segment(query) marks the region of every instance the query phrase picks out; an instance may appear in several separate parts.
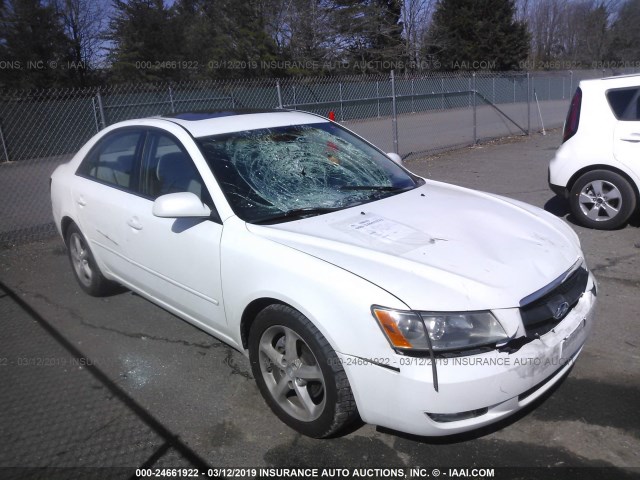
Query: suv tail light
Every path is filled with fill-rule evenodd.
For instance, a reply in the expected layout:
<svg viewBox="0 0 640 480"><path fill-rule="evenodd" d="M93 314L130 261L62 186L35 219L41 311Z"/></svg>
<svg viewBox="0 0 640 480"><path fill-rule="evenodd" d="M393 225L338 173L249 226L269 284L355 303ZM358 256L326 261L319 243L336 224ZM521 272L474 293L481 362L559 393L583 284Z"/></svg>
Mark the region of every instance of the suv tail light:
<svg viewBox="0 0 640 480"><path fill-rule="evenodd" d="M574 136L578 129L580 117L582 96L582 92L580 88L578 88L575 93L571 102L569 110L565 123L563 135L563 143L570 139L570 138Z"/></svg>

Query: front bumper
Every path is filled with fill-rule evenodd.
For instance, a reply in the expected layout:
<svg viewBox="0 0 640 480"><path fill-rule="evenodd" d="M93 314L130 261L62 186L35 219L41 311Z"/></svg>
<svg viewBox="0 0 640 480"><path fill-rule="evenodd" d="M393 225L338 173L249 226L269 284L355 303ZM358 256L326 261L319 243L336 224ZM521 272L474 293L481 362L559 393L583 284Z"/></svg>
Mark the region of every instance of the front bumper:
<svg viewBox="0 0 640 480"><path fill-rule="evenodd" d="M431 361L427 358L414 358L391 353L388 359L373 359L377 364L345 354L338 354L351 384L361 417L365 422L416 435L435 436L449 435L476 429L508 417L533 402L556 384L573 365L592 329L596 299L595 288L584 294L568 316L552 330L513 353L492 352L464 357L436 358L439 391L434 390ZM443 414L465 414L466 418L452 421L450 415L442 422Z"/></svg>

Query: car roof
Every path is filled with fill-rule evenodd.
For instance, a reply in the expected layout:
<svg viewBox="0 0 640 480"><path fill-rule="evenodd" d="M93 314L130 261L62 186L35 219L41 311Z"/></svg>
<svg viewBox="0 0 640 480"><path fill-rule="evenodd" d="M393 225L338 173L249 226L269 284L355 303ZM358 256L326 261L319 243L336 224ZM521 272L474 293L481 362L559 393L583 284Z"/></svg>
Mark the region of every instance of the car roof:
<svg viewBox="0 0 640 480"><path fill-rule="evenodd" d="M183 127L195 138L234 132L285 126L328 122L329 120L319 115L305 112L279 109L275 110L248 110L233 109L229 110L198 112L184 112L156 118L175 123Z"/></svg>
<svg viewBox="0 0 640 480"><path fill-rule="evenodd" d="M608 77L597 79L583 80L580 82L581 86L596 87L600 87L604 89L619 88L640 86L640 74L631 74L629 75L624 75Z"/></svg>

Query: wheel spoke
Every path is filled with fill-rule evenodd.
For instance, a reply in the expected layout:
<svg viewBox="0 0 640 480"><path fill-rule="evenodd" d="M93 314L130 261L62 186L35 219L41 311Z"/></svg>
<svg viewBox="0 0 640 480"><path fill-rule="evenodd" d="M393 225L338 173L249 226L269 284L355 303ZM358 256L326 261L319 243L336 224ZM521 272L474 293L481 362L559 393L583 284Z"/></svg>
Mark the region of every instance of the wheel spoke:
<svg viewBox="0 0 640 480"><path fill-rule="evenodd" d="M285 350L284 357L288 363L290 363L299 358L297 350L297 343L300 338L293 330L287 328L285 331Z"/></svg>
<svg viewBox="0 0 640 480"><path fill-rule="evenodd" d="M299 400L300 405L303 407L307 414L310 418L314 418L322 407L322 405L316 405L311 398L308 391L306 386L301 386L294 382L294 389Z"/></svg>
<svg viewBox="0 0 640 480"><path fill-rule="evenodd" d="M604 194L603 187L603 181L601 180L594 180L591 184L592 189L595 195L596 196L600 196Z"/></svg>
<svg viewBox="0 0 640 480"><path fill-rule="evenodd" d="M612 190L607 193L607 202L611 202L613 200L621 200L621 195L620 191L617 188L613 187Z"/></svg>
<svg viewBox="0 0 640 480"><path fill-rule="evenodd" d="M619 212L619 210L610 205L607 201L600 206L605 210L605 211L608 215L609 218L612 218L616 216Z"/></svg>
<svg viewBox="0 0 640 480"><path fill-rule="evenodd" d="M283 355L279 352L272 346L271 342L263 338L260 344L260 352L266 355L273 365L280 367L282 365Z"/></svg>
<svg viewBox="0 0 640 480"><path fill-rule="evenodd" d="M71 252L74 259L79 260L81 259L82 246L79 238L76 234L72 238Z"/></svg>
<svg viewBox="0 0 640 480"><path fill-rule="evenodd" d="M279 380L272 390L273 395L275 399L279 402L287 401L286 397L287 393L291 390L289 383L290 379L284 374Z"/></svg>
<svg viewBox="0 0 640 480"><path fill-rule="evenodd" d="M310 381L310 380L323 381L323 376L321 371L318 365L303 365L296 370L295 377L305 380Z"/></svg>
<svg viewBox="0 0 640 480"><path fill-rule="evenodd" d="M89 280L91 279L92 273L91 269L88 263L85 263L82 268L85 276L86 277L88 281Z"/></svg>
<svg viewBox="0 0 640 480"><path fill-rule="evenodd" d="M592 220L598 220L600 211L600 207L599 206L594 204L592 208L588 210L587 217Z"/></svg>
<svg viewBox="0 0 640 480"><path fill-rule="evenodd" d="M589 195L583 191L582 193L581 191L579 198L579 202L582 204L591 204L595 203L595 200Z"/></svg>

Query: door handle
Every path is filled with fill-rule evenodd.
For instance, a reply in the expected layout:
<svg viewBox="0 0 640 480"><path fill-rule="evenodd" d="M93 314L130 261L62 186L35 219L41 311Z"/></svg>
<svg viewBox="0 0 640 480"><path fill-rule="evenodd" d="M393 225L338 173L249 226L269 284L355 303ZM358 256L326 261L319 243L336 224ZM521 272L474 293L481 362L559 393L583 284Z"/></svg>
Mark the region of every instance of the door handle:
<svg viewBox="0 0 640 480"><path fill-rule="evenodd" d="M623 138L622 136L620 140L633 143L640 143L640 133L636 132L628 132Z"/></svg>
<svg viewBox="0 0 640 480"><path fill-rule="evenodd" d="M132 228L136 230L142 230L143 226L142 225L139 221L137 217L131 217L127 222L128 225Z"/></svg>
<svg viewBox="0 0 640 480"><path fill-rule="evenodd" d="M86 206L86 201L82 195L78 197L76 201L77 201L78 205L82 207Z"/></svg>

